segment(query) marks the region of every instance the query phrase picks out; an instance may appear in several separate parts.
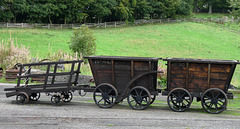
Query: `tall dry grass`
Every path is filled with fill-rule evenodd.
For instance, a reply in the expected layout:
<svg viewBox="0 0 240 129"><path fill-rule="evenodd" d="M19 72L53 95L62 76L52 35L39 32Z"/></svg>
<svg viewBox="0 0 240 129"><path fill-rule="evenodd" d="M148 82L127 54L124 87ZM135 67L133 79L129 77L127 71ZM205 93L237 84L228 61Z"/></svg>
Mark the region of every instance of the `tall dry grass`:
<svg viewBox="0 0 240 129"><path fill-rule="evenodd" d="M22 45L22 43L19 47L16 42L14 45L15 40L10 38L10 39L6 41L7 40L2 40L0 44L0 67L5 68L3 69L8 69L12 68L15 64L20 63L28 63L30 61L31 57L29 48Z"/></svg>

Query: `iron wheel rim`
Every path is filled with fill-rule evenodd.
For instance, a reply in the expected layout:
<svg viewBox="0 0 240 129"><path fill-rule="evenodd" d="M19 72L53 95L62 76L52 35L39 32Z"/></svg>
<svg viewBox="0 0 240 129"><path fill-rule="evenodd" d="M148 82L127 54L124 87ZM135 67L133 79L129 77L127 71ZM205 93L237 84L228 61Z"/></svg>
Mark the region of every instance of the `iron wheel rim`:
<svg viewBox="0 0 240 129"><path fill-rule="evenodd" d="M40 96L41 96L40 93L33 93L30 95L30 99L31 101L35 101L39 100Z"/></svg>
<svg viewBox="0 0 240 129"><path fill-rule="evenodd" d="M21 92L17 94L16 98L16 102L19 104L25 104L29 102L29 97L25 92Z"/></svg>
<svg viewBox="0 0 240 129"><path fill-rule="evenodd" d="M168 93L167 101L170 108L171 109L174 111L178 112L182 112L188 109L191 105L192 101L192 97L190 93L185 89L181 88L176 88L172 90L171 90L169 94Z"/></svg>
<svg viewBox="0 0 240 129"><path fill-rule="evenodd" d="M132 88L129 93L128 96L128 103L131 108L135 110L143 110L147 108L150 104L151 100L151 96L149 91L145 88L141 86L137 86L133 88Z"/></svg>
<svg viewBox="0 0 240 129"><path fill-rule="evenodd" d="M228 100L226 94L221 90L217 88L211 88L204 92L201 99L201 103L204 110L209 113L214 114L218 114L222 112L226 109Z"/></svg>
<svg viewBox="0 0 240 129"><path fill-rule="evenodd" d="M93 93L93 97L96 104L101 108L110 108L115 104L116 98L118 95L118 93L116 89L113 85L109 84L105 83L107 84L101 84L95 88L94 92Z"/></svg>

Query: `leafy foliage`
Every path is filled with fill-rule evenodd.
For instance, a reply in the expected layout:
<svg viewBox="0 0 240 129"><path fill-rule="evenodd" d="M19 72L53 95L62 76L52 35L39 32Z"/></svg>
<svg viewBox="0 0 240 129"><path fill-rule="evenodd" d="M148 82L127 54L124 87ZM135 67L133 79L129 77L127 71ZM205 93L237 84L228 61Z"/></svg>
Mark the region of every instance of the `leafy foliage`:
<svg viewBox="0 0 240 129"><path fill-rule="evenodd" d="M95 53L96 49L95 37L93 36L93 32L87 27L85 26L83 26L77 29L75 29L73 37L72 36L71 41L69 47L74 53L78 53L77 54L80 59L84 56L94 55L93 54Z"/></svg>
<svg viewBox="0 0 240 129"><path fill-rule="evenodd" d="M230 11L231 15L235 18L238 19L236 18L240 18L240 0L230 0L229 3L230 3L230 7L232 7L232 11Z"/></svg>
<svg viewBox="0 0 240 129"><path fill-rule="evenodd" d="M125 22L133 21L136 19L163 18L167 18L174 17L177 15L190 15L192 10L192 0L60 0L62 1L56 0L1 0L0 5L0 22L24 22L35 23L33 22L42 23L62 23L66 24L73 23L98 22L111 21L127 21Z"/></svg>

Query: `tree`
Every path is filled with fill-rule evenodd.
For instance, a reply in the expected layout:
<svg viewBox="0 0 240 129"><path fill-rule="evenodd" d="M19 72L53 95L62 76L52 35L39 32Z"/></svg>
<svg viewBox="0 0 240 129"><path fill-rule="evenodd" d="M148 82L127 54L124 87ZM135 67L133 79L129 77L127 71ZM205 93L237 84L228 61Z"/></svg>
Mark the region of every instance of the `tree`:
<svg viewBox="0 0 240 129"><path fill-rule="evenodd" d="M178 7L177 8L177 15L190 15L192 13L193 7L193 0L181 0Z"/></svg>
<svg viewBox="0 0 240 129"><path fill-rule="evenodd" d="M0 0L0 22L10 22L10 21L14 16L10 9L11 9L11 4L14 2L11 0Z"/></svg>
<svg viewBox="0 0 240 129"><path fill-rule="evenodd" d="M240 18L240 0L230 0L229 2L230 4L231 9L232 7L232 11L230 11L231 15L235 18L237 19Z"/></svg>
<svg viewBox="0 0 240 129"><path fill-rule="evenodd" d="M95 36L94 38L93 33L87 26L83 26L78 29L75 29L73 37L72 37L70 42L69 45L70 50L71 50L75 53L77 52L78 57L81 58L84 56L94 55L93 54L95 53L96 49Z"/></svg>
<svg viewBox="0 0 240 129"><path fill-rule="evenodd" d="M103 17L104 17L108 16L112 14L112 10L114 6L115 7L117 4L115 0L94 0L94 2L92 2L89 6L88 13L91 19L95 19L95 23L97 19L98 24L99 23L102 22Z"/></svg>

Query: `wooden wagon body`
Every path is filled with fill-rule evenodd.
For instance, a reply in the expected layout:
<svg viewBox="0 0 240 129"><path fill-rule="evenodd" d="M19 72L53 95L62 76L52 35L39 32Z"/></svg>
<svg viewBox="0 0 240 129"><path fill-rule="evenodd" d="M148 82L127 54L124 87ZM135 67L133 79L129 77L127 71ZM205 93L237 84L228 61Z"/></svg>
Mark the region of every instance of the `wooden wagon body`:
<svg viewBox="0 0 240 129"><path fill-rule="evenodd" d="M168 62L167 63L167 89L161 94L165 95L169 95L173 90L177 88L177 89L181 88L187 91L188 91L191 96L192 97L196 97L198 101L203 101L203 97L210 88L211 90L212 88L214 96L216 94L219 98L219 94L214 91L214 89L216 89L220 91L225 95L226 93L227 98L232 99L233 97L232 93L229 93L228 91L232 77L234 73L236 66L239 62L235 60L218 60L198 59L194 59L174 58L168 58L163 60ZM221 98L223 98L223 94L222 96L220 95ZM217 108L218 104L216 107Z"/></svg>
<svg viewBox="0 0 240 129"><path fill-rule="evenodd" d="M117 103L121 101L129 95L130 90L137 86L141 86L142 88L148 92L153 96L158 94L158 90L156 89L157 85L157 73L158 60L161 58L157 58L135 57L128 57L108 56L89 56L91 57L86 57L89 61L96 86L98 86L102 84L106 84L110 85L117 91L116 102Z"/></svg>

